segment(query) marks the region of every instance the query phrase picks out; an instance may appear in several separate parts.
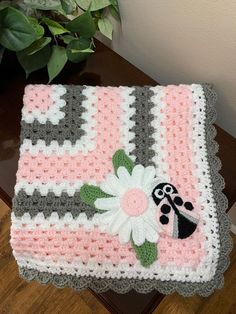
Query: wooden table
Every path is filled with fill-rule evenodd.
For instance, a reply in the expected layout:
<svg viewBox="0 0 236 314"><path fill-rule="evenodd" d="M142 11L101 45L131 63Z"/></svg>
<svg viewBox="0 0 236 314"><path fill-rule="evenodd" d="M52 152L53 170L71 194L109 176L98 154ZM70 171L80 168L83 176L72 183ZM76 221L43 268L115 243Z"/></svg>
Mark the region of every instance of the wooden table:
<svg viewBox="0 0 236 314"><path fill-rule="evenodd" d="M22 98L25 85L31 83L47 83L47 76L45 70L39 71L26 80L24 73L17 63L14 57L10 55L7 62L0 66L0 196L10 207L15 183L15 176L19 154L20 113L22 105ZM157 85L155 81L139 70L117 54L99 42L96 42L97 50L87 61L82 64L68 66L68 68L56 79L54 83L68 84L93 85L111 85L115 86L124 85L130 86L135 85ZM107 293L95 294L112 313L150 313L159 303L164 296L155 291L148 294L140 294L133 291L123 295L108 291ZM221 172L225 180L226 184L225 193L229 201L229 209L236 200L236 140L217 126L218 133L217 140L220 145L219 155L223 164Z"/></svg>

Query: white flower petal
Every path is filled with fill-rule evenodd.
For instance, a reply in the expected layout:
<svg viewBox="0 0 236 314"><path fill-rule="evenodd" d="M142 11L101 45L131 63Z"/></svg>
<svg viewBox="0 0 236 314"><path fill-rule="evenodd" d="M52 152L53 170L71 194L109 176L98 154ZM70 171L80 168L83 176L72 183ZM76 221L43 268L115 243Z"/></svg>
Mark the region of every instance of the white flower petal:
<svg viewBox="0 0 236 314"><path fill-rule="evenodd" d="M145 236L144 223L143 219L139 216L139 217L132 218L131 222L132 226L132 237L135 244L139 246L143 244L145 241Z"/></svg>
<svg viewBox="0 0 236 314"><path fill-rule="evenodd" d="M108 198L98 198L94 203L95 207L98 209L103 210L107 210L118 209L120 205L120 201L118 197L110 197Z"/></svg>
<svg viewBox="0 0 236 314"><path fill-rule="evenodd" d="M145 189L150 196L152 192L155 187L160 183L166 182L167 181L163 178L160 177L156 178L155 178L148 183L146 183L145 188Z"/></svg>
<svg viewBox="0 0 236 314"><path fill-rule="evenodd" d="M113 209L115 210L107 211L105 212L100 214L99 217L99 223L102 225L107 225L106 228L107 229L109 229L110 224L113 222L115 215L116 217L117 210Z"/></svg>
<svg viewBox="0 0 236 314"><path fill-rule="evenodd" d="M132 228L131 227L131 223L129 219L121 228L119 232L119 239L122 245L123 244L128 243L130 241Z"/></svg>
<svg viewBox="0 0 236 314"><path fill-rule="evenodd" d="M114 235L119 235L119 239L121 243L125 243L129 242L132 236L134 243L139 246L143 244L147 238L148 242L156 243L158 240L159 234L162 230L157 221L156 212L157 208L151 196L151 193L156 184L160 182L161 178L155 178L155 168L151 166L145 168L141 165L136 165L133 170L131 176L125 167L119 167L117 170L117 176L112 174L108 175L105 181L101 185L102 190L107 193L115 197L102 198L95 200L95 206L99 209L108 211L101 214L101 219L99 221L106 231ZM130 216L121 209L121 201L125 192L133 188L140 188L148 197L148 208L144 213L139 216Z"/></svg>
<svg viewBox="0 0 236 314"><path fill-rule="evenodd" d="M120 180L126 188L129 188L131 183L131 177L128 171L125 167L122 166L117 169L117 175Z"/></svg>
<svg viewBox="0 0 236 314"><path fill-rule="evenodd" d="M116 196L116 195L115 191L111 188L110 184L108 184L108 183L105 179L105 181L101 183L100 187L102 190L103 191L108 194L111 195Z"/></svg>
<svg viewBox="0 0 236 314"><path fill-rule="evenodd" d="M126 222L131 218L122 211L120 209L117 213L115 218L109 228L111 233L114 235L119 233L120 229L124 224L125 226Z"/></svg>
<svg viewBox="0 0 236 314"><path fill-rule="evenodd" d="M148 210L144 213L143 218L146 225L148 225L152 228L157 231L162 231L162 229L160 229L160 227L156 220L157 219L156 214L156 209L150 209L152 210Z"/></svg>
<svg viewBox="0 0 236 314"><path fill-rule="evenodd" d="M156 243L157 243L158 239L159 239L159 235L157 231L155 230L150 226L146 225L145 228L146 226L145 231L146 238L149 242Z"/></svg>
<svg viewBox="0 0 236 314"><path fill-rule="evenodd" d="M112 195L120 196L125 193L126 189L122 182L114 175L113 174L109 174L106 179L106 188L112 191ZM111 193L110 191L109 195ZM108 187L109 185L109 189Z"/></svg>
<svg viewBox="0 0 236 314"><path fill-rule="evenodd" d="M149 166L145 168L144 171L142 183L144 186L147 185L151 184L149 183L152 182L155 176L155 168L153 166Z"/></svg>
<svg viewBox="0 0 236 314"><path fill-rule="evenodd" d="M144 185L144 191L149 195L153 194L152 193L152 192L157 185L162 182L166 182L165 181L161 181L158 179L154 178L154 179L150 181Z"/></svg>
<svg viewBox="0 0 236 314"><path fill-rule="evenodd" d="M132 174L132 181L134 185L138 187L142 185L143 174L144 172L144 167L141 165L140 164L136 165L133 169Z"/></svg>
<svg viewBox="0 0 236 314"><path fill-rule="evenodd" d="M157 220L156 213L156 208L149 210L145 212L144 219L146 223L150 225L154 228L156 227L156 218Z"/></svg>

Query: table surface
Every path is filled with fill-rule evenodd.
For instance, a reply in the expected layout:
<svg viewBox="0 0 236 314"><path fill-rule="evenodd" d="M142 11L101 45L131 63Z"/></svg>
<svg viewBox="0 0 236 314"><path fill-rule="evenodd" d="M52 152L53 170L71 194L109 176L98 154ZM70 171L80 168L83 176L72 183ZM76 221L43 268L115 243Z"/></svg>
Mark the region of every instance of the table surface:
<svg viewBox="0 0 236 314"><path fill-rule="evenodd" d="M45 69L34 73L26 80L24 73L17 63L13 55L9 55L6 61L0 67L0 196L7 204L11 206L11 199L13 195L15 182L15 176L19 154L19 140L21 112L23 91L26 84L43 83L47 83L47 75ZM53 83L65 84L115 86L124 85L128 86L137 85L158 85L155 81L117 54L96 40L97 50L85 63L69 65L65 70ZM123 295L110 291L100 294L95 294L104 304L108 309L114 313L147 313L151 312L164 296L155 291L145 295L132 291ZM217 135L216 139L220 145L219 156L222 162L222 166L221 173L225 180L226 186L224 192L228 198L230 208L236 200L236 139L217 126Z"/></svg>

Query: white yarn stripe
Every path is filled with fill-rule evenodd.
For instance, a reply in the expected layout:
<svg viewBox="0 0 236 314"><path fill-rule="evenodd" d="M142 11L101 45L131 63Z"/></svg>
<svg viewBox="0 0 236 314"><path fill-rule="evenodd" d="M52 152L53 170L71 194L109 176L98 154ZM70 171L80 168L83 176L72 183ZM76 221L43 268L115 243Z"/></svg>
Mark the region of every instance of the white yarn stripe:
<svg viewBox="0 0 236 314"><path fill-rule="evenodd" d="M129 142L135 137L135 133L130 131L135 124L135 121L130 120L130 119L135 113L135 108L131 108L131 106L135 101L135 96L130 94L135 90L135 88L120 86L121 95L122 101L122 105L123 113L121 118L122 120L121 125L122 123L122 130L121 128L122 134L122 145L127 155L128 154L134 162L136 157L130 154L135 148L135 144Z"/></svg>
<svg viewBox="0 0 236 314"><path fill-rule="evenodd" d="M56 155L57 156L62 156L66 154L69 154L70 156L74 156L80 152L84 155L85 155L90 151L94 151L95 141L90 140L92 141L87 140L87 141L83 138L79 139L81 140L77 140L75 144L72 144L69 140L65 140L62 145L58 145L60 144L58 142L53 140L49 145L46 145L45 141L43 140L37 140L37 144L32 144L32 140L28 139L24 139L22 144L20 148L20 154L28 153L33 156L37 156L39 153L43 153L46 156ZM92 134L96 134L96 131L93 131Z"/></svg>
<svg viewBox="0 0 236 314"><path fill-rule="evenodd" d="M149 88L155 93L150 100L154 103L154 107L151 109L151 113L155 116L151 123L155 130L152 136L155 141L152 147L155 153L154 157L152 159L155 165L156 171L156 175L168 181L169 178L168 173L168 166L166 162L165 163L166 158L166 154L165 149L166 145L165 134L165 126L161 124L165 119L165 115L160 111L165 109L166 103L160 99L165 98L165 87L157 86Z"/></svg>
<svg viewBox="0 0 236 314"><path fill-rule="evenodd" d="M45 184L38 181L36 182L30 183L25 180L21 180L16 183L15 188L15 194L17 194L22 188L26 193L28 195L32 195L34 191L34 190L38 190L42 196L46 196L49 192L54 192L56 196L61 196L62 192L66 192L69 196L74 196L75 192L80 190L81 186L86 183L88 183L86 180L86 182L79 180L74 183L67 181L66 180L60 183L56 183L55 181L50 181ZM98 183L90 179L89 184L95 185L98 185Z"/></svg>
<svg viewBox="0 0 236 314"><path fill-rule="evenodd" d="M64 86L60 85L52 85L52 91L53 105L50 106L47 112L44 113L38 109L36 109L31 112L28 111L25 105L23 106L22 111L22 120L26 122L27 123L31 123L35 120L39 121L42 125L46 123L46 121L50 121L53 125L57 125L61 119L63 119L65 115L65 113L61 111L61 108L65 106L67 102L63 99L60 97L66 93L66 89Z"/></svg>
<svg viewBox="0 0 236 314"><path fill-rule="evenodd" d="M35 269L42 272L46 271L55 274L63 274L81 276L87 276L91 275L98 278L124 278L147 279L153 279L166 281L167 280L173 280L189 282L204 282L210 280L210 269L206 269L205 267L198 267L198 271L194 271L192 267L187 266L183 267L170 266L160 267L158 260L147 268L143 267L137 259L137 263L131 266L126 263L121 263L115 266L110 262L99 263L93 260L89 260L87 264L84 264L81 260L77 259L69 264L65 261L61 260L57 262L48 259L44 260L40 260L36 258L28 257L18 253L13 250L13 254L17 262L20 267L27 267L31 269Z"/></svg>
<svg viewBox="0 0 236 314"><path fill-rule="evenodd" d="M198 179L198 189L201 194L199 201L201 205L201 219L206 223L202 225L205 237L205 250L207 253L204 262L206 268L211 270L211 279L214 276L218 262L220 247L219 234L218 230L219 228L219 224L217 220L216 206L214 199L210 174L210 166L208 162L207 155L206 139L205 138L206 102L204 92L202 86L197 84L193 84L189 87L192 92L194 104L192 112L193 118L192 128L193 146L193 150L195 154L195 163L197 166L196 171L196 175ZM210 214L212 218L208 218Z"/></svg>
<svg viewBox="0 0 236 314"><path fill-rule="evenodd" d="M83 227L86 229L90 230L99 225L99 220L100 214L96 213L91 219L88 219L85 213L81 213L77 218L73 218L72 213L66 213L63 217L59 218L58 212L54 212L48 217L46 219L43 213L39 213L35 216L31 218L30 213L25 213L20 217L15 216L13 211L11 215L12 225L12 229L17 230L37 230L41 228L45 230L55 229L60 230L64 230L65 226L69 230L78 230L79 227Z"/></svg>
<svg viewBox="0 0 236 314"><path fill-rule="evenodd" d="M86 110L86 111L82 113L81 117L86 122L82 124L81 127L85 132L85 133L78 142L80 143L81 149L80 147L76 147L79 151L81 150L83 154L88 154L88 152L93 151L96 147L96 140L97 132L94 128L96 127L97 123L97 122L94 116L97 112L97 107L96 109L95 104L98 100L96 94L96 87L86 86L85 87L82 91L82 95L86 96L86 99L82 101L82 105ZM74 152L69 150L68 153L70 154Z"/></svg>

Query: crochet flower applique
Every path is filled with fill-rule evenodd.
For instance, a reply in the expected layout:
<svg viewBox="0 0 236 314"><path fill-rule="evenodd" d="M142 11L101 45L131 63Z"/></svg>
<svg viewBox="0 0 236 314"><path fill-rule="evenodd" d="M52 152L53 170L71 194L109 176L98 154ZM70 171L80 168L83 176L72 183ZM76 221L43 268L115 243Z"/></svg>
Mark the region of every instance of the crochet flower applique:
<svg viewBox="0 0 236 314"><path fill-rule="evenodd" d="M133 161L127 156L123 150L118 150L113 157L113 163L115 174L109 174L105 181L99 186L101 187L86 184L81 187L80 194L83 201L91 206L95 207L96 211L100 213L100 223L104 225L105 231L113 235L118 235L121 244L131 242L136 254L142 265L146 267L152 264L157 258L157 244L161 227L156 221L156 205L153 199L152 193L154 188L160 180L155 177L155 169L153 166L143 167L141 164L135 165Z"/></svg>

